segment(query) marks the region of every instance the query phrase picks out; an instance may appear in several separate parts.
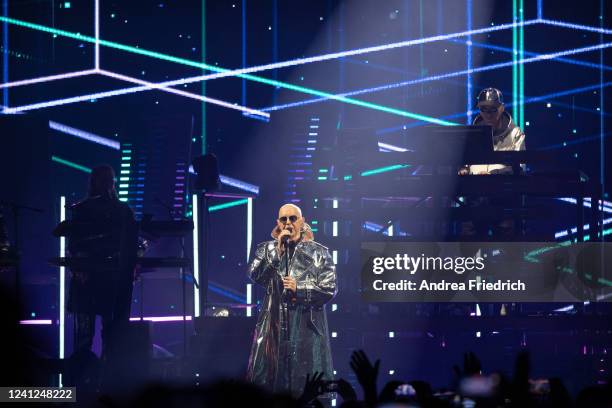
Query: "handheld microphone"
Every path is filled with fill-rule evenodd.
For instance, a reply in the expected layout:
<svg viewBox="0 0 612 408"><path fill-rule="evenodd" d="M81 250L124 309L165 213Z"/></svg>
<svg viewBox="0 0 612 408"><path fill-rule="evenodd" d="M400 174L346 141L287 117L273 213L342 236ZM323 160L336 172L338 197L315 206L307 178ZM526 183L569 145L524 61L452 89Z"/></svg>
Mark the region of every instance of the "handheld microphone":
<svg viewBox="0 0 612 408"><path fill-rule="evenodd" d="M284 245L286 245L288 242L290 238L290 235L284 235L281 239L281 243ZM290 228L288 228L284 229L292 233L292 229Z"/></svg>

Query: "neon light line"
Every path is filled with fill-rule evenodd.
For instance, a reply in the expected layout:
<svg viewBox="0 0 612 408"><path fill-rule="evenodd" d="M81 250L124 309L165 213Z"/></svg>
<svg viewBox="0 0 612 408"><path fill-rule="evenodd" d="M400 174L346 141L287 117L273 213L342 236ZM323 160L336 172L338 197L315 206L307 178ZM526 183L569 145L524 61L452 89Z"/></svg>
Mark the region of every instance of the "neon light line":
<svg viewBox="0 0 612 408"><path fill-rule="evenodd" d="M19 324L24 325L52 325L53 323L51 319L31 319L29 320L21 320L20 319Z"/></svg>
<svg viewBox="0 0 612 408"><path fill-rule="evenodd" d="M59 123L53 121L49 121L49 128L70 135L92 142L111 148L115 150L120 150L120 142L104 137L88 132Z"/></svg>
<svg viewBox="0 0 612 408"><path fill-rule="evenodd" d="M246 259L247 263L250 259L250 255L252 244L252 240L253 218L253 198L249 197L247 200L247 234L246 245L247 243Z"/></svg>
<svg viewBox="0 0 612 408"><path fill-rule="evenodd" d="M231 186L242 190L248 192L255 194L259 194L259 186L240 180L224 175L220 174L219 177L221 183L225 185ZM196 174L191 164L189 167L189 174Z"/></svg>
<svg viewBox="0 0 612 408"><path fill-rule="evenodd" d="M194 281L199 284L199 268L200 264L199 257L199 223L198 194L192 194L192 218L194 226L192 238L193 244L193 271ZM200 289L194 284L194 317L200 317Z"/></svg>
<svg viewBox="0 0 612 408"><path fill-rule="evenodd" d="M253 285L248 283L247 285L246 283L246 304L250 305L251 303L252 305L252 287ZM252 316L252 308L253 307L249 306L246 309L246 316L248 317Z"/></svg>
<svg viewBox="0 0 612 408"><path fill-rule="evenodd" d="M537 18L538 20L542 20L543 18L543 0L537 0Z"/></svg>
<svg viewBox="0 0 612 408"><path fill-rule="evenodd" d="M605 167L606 167L605 156L605 151L606 151L604 142L605 138L605 127L604 114L605 110L604 93L604 74L602 69L600 69L600 90L599 88L600 131L600 183L603 187L602 192L604 198L607 194L605 185L607 181ZM600 27L603 27L604 5L603 0L600 0ZM601 49L599 59L600 65L603 65L604 52ZM600 33L599 39L603 44L603 33ZM602 235L606 235L604 231ZM603 219L603 213L602 215L602 221Z"/></svg>
<svg viewBox="0 0 612 408"><path fill-rule="evenodd" d="M209 290L216 293L226 297L240 303L245 303L246 299L241 295L236 295L220 287L210 284L209 286Z"/></svg>
<svg viewBox="0 0 612 408"><path fill-rule="evenodd" d="M601 139L606 138L612 136L612 132L609 132L603 135L602 136L600 132L596 133L596 134L568 141L563 143L559 143L541 147L536 150L552 150L562 148L567 146L580 144L596 140L600 140L601 144Z"/></svg>
<svg viewBox="0 0 612 408"><path fill-rule="evenodd" d="M602 204L602 200L598 200L598 210L600 211L612 213L612 208L609 201L604 201ZM577 205L577 199L569 197L564 197L560 198L557 198L557 200L570 203L576 205ZM583 202L583 206L587 208L591 208L592 204L589 199L585 198Z"/></svg>
<svg viewBox="0 0 612 408"><path fill-rule="evenodd" d="M527 98L525 101L526 104L552 99L560 97L589 91L599 89L600 85L599 84L559 92ZM377 136L378 135L384 134L415 127L422 126L422 121L417 123L413 123L381 129L376 131ZM459 112L451 115L443 116L442 119L455 119L460 118L466 115L466 112ZM602 84L606 87L612 85L612 81ZM589 112L595 113L593 109ZM512 106L511 103L506 105Z"/></svg>
<svg viewBox="0 0 612 408"><path fill-rule="evenodd" d="M577 232L577 227L571 227L555 233L554 238L559 238L567 236L571 234L576 234ZM612 218L608 218L608 219L603 220L603 226L612 222ZM590 229L590 225L588 224L584 224L582 228L586 231ZM604 231L604 235L608 235L609 234ZM568 233L568 230L572 232Z"/></svg>
<svg viewBox="0 0 612 408"><path fill-rule="evenodd" d="M253 220L253 198L249 197L247 200L247 222L246 253L246 262L248 263L250 259L250 255L252 244ZM252 284L247 282L246 287L246 303L251 305L252 301ZM252 307L246 307L246 316L249 317L252 315Z"/></svg>
<svg viewBox="0 0 612 408"><path fill-rule="evenodd" d="M390 144L381 142L378 142L379 149L380 148L385 149L389 151L402 152L412 151L409 149Z"/></svg>
<svg viewBox="0 0 612 408"><path fill-rule="evenodd" d="M9 64L8 53L9 43L8 24L3 22L2 27L2 41L5 52L2 57L3 62L3 66L2 79L3 83L8 83L9 79ZM9 92L7 88L4 88L3 93L3 105L8 107L9 103ZM8 0L3 0L2 6L2 10L3 16L8 16Z"/></svg>
<svg viewBox="0 0 612 408"><path fill-rule="evenodd" d="M189 98L221 106L227 108L241 111L253 115L259 115L267 118L271 117L268 113L235 104L222 101L212 98L172 88L146 81L120 74L104 70L100 70L99 73L106 76L125 81L141 85L149 88L163 91L175 94Z"/></svg>
<svg viewBox="0 0 612 408"><path fill-rule="evenodd" d="M361 173L360 175L364 177L372 175L401 169L411 167L411 165L403 165L397 164L399 165L394 165L368 170Z"/></svg>
<svg viewBox="0 0 612 408"><path fill-rule="evenodd" d="M536 20L528 20L523 23L509 24L504 24L472 30L409 40L382 45L338 52L274 63L251 67L243 69L228 70L221 71L218 67L211 67L217 69L209 69L220 73L200 77L200 80L207 80L221 78L229 76L239 76L246 74L274 69L284 68L311 63L318 62L358 55L412 46L425 44L438 41L492 32L509 29L519 25L528 26L539 22Z"/></svg>
<svg viewBox="0 0 612 408"><path fill-rule="evenodd" d="M518 66L518 100L519 104L518 109L519 117L518 124L521 129L525 129L525 64L521 63ZM525 31L523 26L518 29L518 55L519 61L525 61ZM518 12L519 22L524 21L524 7L523 0L519 0Z"/></svg>
<svg viewBox="0 0 612 408"><path fill-rule="evenodd" d="M512 116L517 120L519 119L518 106L518 69L517 62L519 58L518 53L518 38L517 27L515 26L512 31L512 50L513 48L512 57L512 97L513 105ZM512 21L516 23L518 21L517 8L517 0L512 0Z"/></svg>
<svg viewBox="0 0 612 408"><path fill-rule="evenodd" d="M597 69L603 68L605 70L612 70L612 66L605 65L601 66L600 64L591 62L583 61L567 58L555 58L556 61ZM472 42L472 46L480 48L488 49L505 52L510 54L513 52L511 48L477 42ZM524 54L530 56L536 56L541 54L533 52L528 51L524 51ZM459 44L466 44L466 41L456 40L451 40L451 42Z"/></svg>
<svg viewBox="0 0 612 408"><path fill-rule="evenodd" d="M520 120L518 122L520 128L524 129L525 118L524 115L524 85L525 81L524 72L524 63L521 62L518 67L519 68L518 75L519 97L519 116ZM518 34L519 34L519 60L524 61L525 54L524 53L524 26L520 26ZM519 22L524 22L524 0L519 0Z"/></svg>
<svg viewBox="0 0 612 408"><path fill-rule="evenodd" d="M467 32L461 32L407 41L379 46L347 51L302 59L271 64L243 69L234 71L202 63L125 45L105 40L99 40L100 45L111 47L121 50L185 65L217 72L216 74L191 78L190 81L219 78L225 76L237 76L273 86L337 100L346 103L420 120L424 120L441 125L449 125L453 123L444 123L437 119L363 101L352 99L283 82L244 74L248 72L256 72L271 69L291 66L360 54L420 44L464 36ZM0 21L5 21L9 23L28 28L89 42L96 42L93 38L77 33L73 33L6 17L0 17ZM472 30L470 34L477 34L501 30L516 26L516 24L504 24L498 26ZM523 22L524 25L536 24L536 20ZM169 86L169 83L162 83L163 86ZM188 83L186 79L179 83Z"/></svg>
<svg viewBox="0 0 612 408"><path fill-rule="evenodd" d="M431 76L423 78L406 81L375 87L357 90L346 93L339 94L336 96L352 96L356 95L383 91L430 81L435 81L458 76L465 75L468 73L475 73L482 72L509 67L514 65L514 61L510 61L476 68L470 70L465 70ZM580 54L578 53L589 52L612 47L612 42L597 45L545 54L541 54L516 62L525 64L542 61L555 59L562 56ZM326 98L318 98L264 108L260 109L267 112L285 109L329 100Z"/></svg>
<svg viewBox="0 0 612 408"><path fill-rule="evenodd" d="M99 0L95 0L94 3L95 12L94 10L95 33L95 37L94 58L94 66L96 70L100 70L100 31L99 4Z"/></svg>
<svg viewBox="0 0 612 408"><path fill-rule="evenodd" d="M59 338L59 358L64 360L65 354L65 267L61 266L59 269ZM65 221L66 217L65 209L66 205L66 201L65 196L60 196L60 222ZM60 239L60 247L59 256L63 258L65 255L65 237L61 236Z"/></svg>
<svg viewBox="0 0 612 408"><path fill-rule="evenodd" d="M53 81L58 80L73 78L83 76L95 74L97 73L95 69L87 69L89 70L84 70L66 73L48 76L30 79L16 81L4 83L0 84L0 89L4 88L8 88L28 85Z"/></svg>
<svg viewBox="0 0 612 408"><path fill-rule="evenodd" d="M594 32L608 35L612 34L612 29L602 28L576 24L559 21L544 19L542 19L537 22L549 25L557 26L576 30L580 30Z"/></svg>
<svg viewBox="0 0 612 408"><path fill-rule="evenodd" d="M224 175L220 175L220 180L222 184L230 186L255 194L259 194L259 186L255 185Z"/></svg>
<svg viewBox="0 0 612 408"><path fill-rule="evenodd" d="M158 84L147 83L147 85L131 88L125 88L112 91L108 91L50 101L15 107L4 108L2 112L7 114L40 109L85 101L91 101L110 97L155 89L164 90L173 93L219 105L229 108L239 110L244 112L247 111L255 115L261 115L269 117L269 114L259 110L247 108L210 98L173 89L163 87ZM122 75L108 72L109 71L98 71L102 74L131 82L140 81L133 78L126 77Z"/></svg>
<svg viewBox="0 0 612 408"><path fill-rule="evenodd" d="M239 199L241 200L237 200L209 207L207 211L212 212L224 209L241 205L246 204L247 204L248 199Z"/></svg>
<svg viewBox="0 0 612 408"><path fill-rule="evenodd" d="M188 321L192 321L192 316L184 316L184 318L181 314L181 316L163 316L143 317L142 319L139 317L130 317L129 321L141 321L162 322L172 322L183 321L183 318ZM197 317L199 316L194 316Z"/></svg>
<svg viewBox="0 0 612 408"><path fill-rule="evenodd" d="M466 121L466 124L470 125L472 122L472 112L471 108L473 104L472 76L470 71L472 70L472 36L468 34L466 44L467 44L466 55L466 64L468 72L466 76L466 110L468 113ZM468 31L472 29L472 0L466 0L467 25Z"/></svg>
<svg viewBox="0 0 612 408"><path fill-rule="evenodd" d="M67 166L81 171L87 173L91 173L92 169L69 161L58 157L56 156L52 156L51 159L54 162L56 162Z"/></svg>

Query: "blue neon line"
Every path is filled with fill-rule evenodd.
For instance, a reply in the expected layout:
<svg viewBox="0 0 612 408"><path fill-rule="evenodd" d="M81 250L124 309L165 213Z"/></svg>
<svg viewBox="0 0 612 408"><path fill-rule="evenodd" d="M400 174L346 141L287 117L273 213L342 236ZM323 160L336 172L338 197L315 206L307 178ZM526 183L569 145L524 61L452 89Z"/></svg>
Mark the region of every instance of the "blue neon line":
<svg viewBox="0 0 612 408"><path fill-rule="evenodd" d="M246 299L243 297L237 296L227 291L212 285L213 284L209 284L209 290L213 292L224 296L228 298L236 301L240 303L246 303Z"/></svg>
<svg viewBox="0 0 612 408"><path fill-rule="evenodd" d="M466 76L466 111L467 113L466 124L469 125L472 123L472 111L471 109L473 105L472 100L472 77L471 73L472 67L472 38L471 34L467 36L466 59L467 70L468 72ZM472 30L472 0L466 0L467 16L467 30L470 31Z"/></svg>
<svg viewBox="0 0 612 408"><path fill-rule="evenodd" d="M511 61L475 68L469 71L465 70L431 76L423 78L399 82L371 88L362 89L335 95L337 97L345 97L388 90L411 85L418 84L425 82L434 81L465 75L468 73L476 73L499 69L513 66L519 63L524 64L534 62L553 60L566 55L571 55L583 52L588 52L595 51L600 49L612 47L612 42L558 52L546 54L542 54L519 61ZM322 97L287 104L268 107L259 110L266 112L274 111L315 103L332 100L330 98Z"/></svg>
<svg viewBox="0 0 612 408"><path fill-rule="evenodd" d="M612 132L602 135L601 133L597 133L592 135L583 137L576 139L571 140L563 143L559 143L541 147L535 150L552 150L562 148L568 146L580 144L592 141L600 140L612 136Z"/></svg>
<svg viewBox="0 0 612 408"><path fill-rule="evenodd" d="M246 12L247 0L242 0L242 14L241 18L242 28L242 34L241 38L242 42L242 68L246 68L247 60L246 56L247 48L246 25ZM246 86L246 78L243 77L242 80L241 99L243 106L246 102L247 95Z"/></svg>
<svg viewBox="0 0 612 408"><path fill-rule="evenodd" d="M539 20L543 19L543 0L537 0L537 19Z"/></svg>
<svg viewBox="0 0 612 408"><path fill-rule="evenodd" d="M600 87L599 91L600 101L600 135L601 133L600 142L600 181L604 190L602 199L605 198L605 160L605 148L604 137L605 133L604 116L605 109L604 108L604 79L603 68L600 68ZM603 0L600 0L600 26L603 30L604 13L604 4ZM600 66L603 67L603 60L604 52L602 48L600 52ZM603 43L603 31L600 34L600 42ZM603 211L602 213L602 221L603 219Z"/></svg>
<svg viewBox="0 0 612 408"><path fill-rule="evenodd" d="M272 25L273 30L272 35L272 62L274 63L278 62L278 0L273 0L272 7L273 8ZM276 104L277 95L278 91L276 87L272 87L272 100L273 104ZM278 73L276 69L272 72L274 80L278 80Z"/></svg>
<svg viewBox="0 0 612 408"><path fill-rule="evenodd" d="M120 150L120 142L107 138L88 132L75 128L56 122L49 120L49 128L63 133L67 134L98 144L111 148L115 150Z"/></svg>
<svg viewBox="0 0 612 408"><path fill-rule="evenodd" d="M549 94L529 98L525 99L525 104L537 102L556 98L560 97L589 91L599 89L600 84L598 84ZM380 129L376 131L377 135L385 134L416 127L427 125L429 123L418 121L410 123L392 127ZM440 119L449 120L460 118L466 115L466 111L444 116ZM576 107L576 109L583 110L592 113L596 112L592 109L589 109ZM604 87L612 86L612 81L604 83ZM511 107L513 103L508 103L507 106ZM564 104L557 104L560 106L568 106ZM606 116L610 116L610 114L605 114Z"/></svg>
<svg viewBox="0 0 612 408"><path fill-rule="evenodd" d="M9 47L8 40L8 23L5 21L2 28L3 38L3 50L4 48L3 57L3 83L9 83L9 74L8 51ZM8 107L9 105L9 89L4 87L3 92L3 106ZM8 0L3 0L3 16L8 17Z"/></svg>
<svg viewBox="0 0 612 408"><path fill-rule="evenodd" d="M560 57L555 59L556 61L597 69L599 70L602 66L598 63L594 63L583 61L567 58ZM510 54L513 52L511 48L499 46L483 43L476 42L472 42L472 46L481 48L488 49L505 52ZM528 51L524 51L524 54L528 56L537 56L542 54ZM465 41L457 40L447 40L459 44L465 44ZM612 66L604 65L603 64L603 69L608 70L612 70Z"/></svg>
<svg viewBox="0 0 612 408"><path fill-rule="evenodd" d="M583 25L565 22L546 19L543 19L537 22L540 23L562 27L576 30L580 30L601 33L610 35L612 33L612 29L605 28L601 27L594 27Z"/></svg>
<svg viewBox="0 0 612 408"><path fill-rule="evenodd" d="M344 38L344 24L345 2L340 2L339 6L338 19L338 49L345 49ZM339 63L339 87L338 89L341 93L345 88L345 68L346 70L344 59L342 58ZM343 104L340 107L339 114L341 118L345 111Z"/></svg>

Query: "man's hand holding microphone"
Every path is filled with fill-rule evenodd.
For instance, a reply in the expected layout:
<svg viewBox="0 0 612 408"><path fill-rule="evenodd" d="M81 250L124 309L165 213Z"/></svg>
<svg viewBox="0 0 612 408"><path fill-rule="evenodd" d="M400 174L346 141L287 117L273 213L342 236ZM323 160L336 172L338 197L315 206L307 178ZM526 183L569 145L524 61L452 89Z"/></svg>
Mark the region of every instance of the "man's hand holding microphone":
<svg viewBox="0 0 612 408"><path fill-rule="evenodd" d="M286 226L279 234L277 240L277 246L279 257L282 257L290 242L291 238L293 234L293 228L290 226ZM283 276L283 286L285 290L290 290L294 293L298 292L297 291L297 286L296 281L293 277L289 276Z"/></svg>

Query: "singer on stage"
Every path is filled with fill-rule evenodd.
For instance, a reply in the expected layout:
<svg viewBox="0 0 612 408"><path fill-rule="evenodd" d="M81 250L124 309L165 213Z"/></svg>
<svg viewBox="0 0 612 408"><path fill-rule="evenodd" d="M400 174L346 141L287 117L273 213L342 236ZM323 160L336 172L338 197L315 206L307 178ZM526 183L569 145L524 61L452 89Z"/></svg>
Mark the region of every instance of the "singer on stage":
<svg viewBox="0 0 612 408"><path fill-rule="evenodd" d="M259 313L249 360L247 379L275 391L288 391L298 396L304 387L307 373L322 372L324 381L333 379L332 362L325 306L336 294L336 275L334 263L327 248L314 241L313 233L302 215L300 208L292 204L281 206L272 236L274 240L261 243L257 246L254 258L249 265L248 274L253 281L266 288L266 294Z"/></svg>

